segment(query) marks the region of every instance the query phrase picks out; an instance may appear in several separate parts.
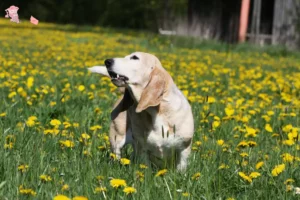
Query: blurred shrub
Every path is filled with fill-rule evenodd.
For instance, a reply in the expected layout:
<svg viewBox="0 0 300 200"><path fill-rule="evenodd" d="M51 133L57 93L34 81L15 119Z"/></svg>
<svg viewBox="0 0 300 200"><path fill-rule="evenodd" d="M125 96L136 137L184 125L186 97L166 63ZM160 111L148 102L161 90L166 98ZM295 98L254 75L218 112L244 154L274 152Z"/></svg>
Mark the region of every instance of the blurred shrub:
<svg viewBox="0 0 300 200"><path fill-rule="evenodd" d="M64 1L58 0L8 0L0 3L0 10L3 10L3 16L5 14L4 10L11 5L15 5L20 8L19 12L20 18L28 18L32 15L42 21L61 23L88 24L89 25L99 25L112 27L157 30L159 19L161 19L165 8L172 9L167 11L177 14L178 13L185 13L185 9L187 6L188 0L62 0Z"/></svg>

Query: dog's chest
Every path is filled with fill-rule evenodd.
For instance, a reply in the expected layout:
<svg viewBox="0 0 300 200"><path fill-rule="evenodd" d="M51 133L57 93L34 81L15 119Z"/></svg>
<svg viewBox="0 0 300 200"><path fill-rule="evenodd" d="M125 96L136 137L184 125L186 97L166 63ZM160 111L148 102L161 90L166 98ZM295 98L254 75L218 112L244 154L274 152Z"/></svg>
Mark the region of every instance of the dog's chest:
<svg viewBox="0 0 300 200"><path fill-rule="evenodd" d="M132 130L135 141L141 144L142 147L146 150L151 151L151 153L157 156L161 157L165 156L166 152L171 149L180 147L182 142L181 138L175 134L174 135L173 127L170 126L168 121L164 117L160 115L152 116L147 113L143 112L139 114L132 112Z"/></svg>

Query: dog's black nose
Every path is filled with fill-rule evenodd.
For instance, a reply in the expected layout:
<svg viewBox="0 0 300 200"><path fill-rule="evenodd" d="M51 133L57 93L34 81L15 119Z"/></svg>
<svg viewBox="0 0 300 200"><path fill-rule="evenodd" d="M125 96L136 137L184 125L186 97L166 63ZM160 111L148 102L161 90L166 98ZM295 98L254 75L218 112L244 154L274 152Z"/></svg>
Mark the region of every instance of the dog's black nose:
<svg viewBox="0 0 300 200"><path fill-rule="evenodd" d="M104 62L107 68L111 68L113 64L114 60L112 59L106 59L105 62Z"/></svg>

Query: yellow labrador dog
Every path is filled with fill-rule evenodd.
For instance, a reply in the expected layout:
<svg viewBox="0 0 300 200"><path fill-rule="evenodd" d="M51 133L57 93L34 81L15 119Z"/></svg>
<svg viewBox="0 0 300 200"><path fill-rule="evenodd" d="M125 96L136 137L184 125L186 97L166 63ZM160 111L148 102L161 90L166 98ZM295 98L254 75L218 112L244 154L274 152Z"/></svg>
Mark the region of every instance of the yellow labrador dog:
<svg viewBox="0 0 300 200"><path fill-rule="evenodd" d="M162 66L158 58L151 54L139 52L136 52L122 58L105 59L105 64L112 83L119 87L126 87L123 98L113 111L111 115L112 120L116 120L122 112L127 111L126 115L128 119L122 124L129 122L128 135L132 135L135 150L133 154L142 158L146 158L146 161L150 160L156 165L161 166L166 163L169 163L175 159L177 169L183 171L186 169L189 155L191 151L192 138L194 133L194 122L191 108L187 100L182 93L177 87L168 73Z"/></svg>

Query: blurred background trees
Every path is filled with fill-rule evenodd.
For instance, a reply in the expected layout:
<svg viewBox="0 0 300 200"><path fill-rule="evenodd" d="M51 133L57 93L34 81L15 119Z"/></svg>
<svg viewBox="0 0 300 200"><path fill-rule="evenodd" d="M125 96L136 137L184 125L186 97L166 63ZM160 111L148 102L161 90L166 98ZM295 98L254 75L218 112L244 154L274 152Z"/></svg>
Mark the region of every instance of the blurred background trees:
<svg viewBox="0 0 300 200"><path fill-rule="evenodd" d="M43 22L50 22L68 24L98 25L108 27L149 30L157 33L159 29L170 30L178 35L191 36L202 39L219 40L231 43L238 42L239 29L240 25L241 0L138 0L25 0L0 0L0 8L5 16L5 9L12 5L18 6L20 8L18 13L21 19L29 19L31 15ZM250 0L249 20L246 37L246 41L260 45L271 44L284 46L295 49L300 47L300 25L300 16L299 12L300 4L300 0Z"/></svg>
<svg viewBox="0 0 300 200"><path fill-rule="evenodd" d="M125 28L142 29L156 29L161 18L169 16L174 13L183 13L187 7L187 0L122 0L50 0L3 0L0 4L0 8L3 12L3 17L5 13L4 10L10 6L15 5L19 7L19 16L22 18L28 18L32 15L39 19L41 21L47 22L66 23L80 24L99 25L104 26Z"/></svg>

